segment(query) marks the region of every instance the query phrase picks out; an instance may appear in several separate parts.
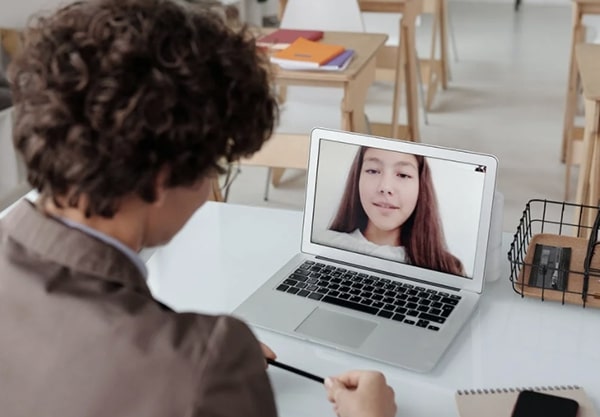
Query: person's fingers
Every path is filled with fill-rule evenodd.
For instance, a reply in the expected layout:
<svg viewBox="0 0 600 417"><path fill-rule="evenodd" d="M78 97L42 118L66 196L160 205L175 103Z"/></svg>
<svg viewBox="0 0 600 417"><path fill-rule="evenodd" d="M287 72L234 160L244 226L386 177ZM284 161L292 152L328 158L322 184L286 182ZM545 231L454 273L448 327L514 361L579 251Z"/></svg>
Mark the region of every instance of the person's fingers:
<svg viewBox="0 0 600 417"><path fill-rule="evenodd" d="M352 370L344 373L340 375L336 376L336 379L343 384L346 388L351 389L355 388L359 386L361 380L368 380L376 382L380 384L385 384L385 377L381 372L373 371Z"/></svg>
<svg viewBox="0 0 600 417"><path fill-rule="evenodd" d="M260 343L260 344L264 357L269 359L273 359L273 361L277 357L274 351L268 346L262 343Z"/></svg>
<svg viewBox="0 0 600 417"><path fill-rule="evenodd" d="M264 361L265 365L265 370L268 366L267 359L276 359L276 355L272 349L266 345L262 343L260 343L260 345L263 355L265 359Z"/></svg>
<svg viewBox="0 0 600 417"><path fill-rule="evenodd" d="M333 403L335 403L336 399L340 391L345 389L344 385L334 377L329 377L325 379L324 383L327 393L328 400Z"/></svg>

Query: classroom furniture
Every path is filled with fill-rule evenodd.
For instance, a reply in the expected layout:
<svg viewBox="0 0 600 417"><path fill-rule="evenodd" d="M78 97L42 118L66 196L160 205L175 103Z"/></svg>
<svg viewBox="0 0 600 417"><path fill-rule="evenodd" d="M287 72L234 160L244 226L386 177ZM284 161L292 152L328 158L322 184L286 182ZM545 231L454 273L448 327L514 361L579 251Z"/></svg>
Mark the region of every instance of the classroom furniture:
<svg viewBox="0 0 600 417"><path fill-rule="evenodd" d="M322 376L335 375L350 369L376 369L382 371L395 391L398 404L398 416L425 417L458 417L454 396L456 390L524 386L578 385L583 387L600 411L600 349L600 334L594 330L600 327L600 316L596 310L520 296L513 292L509 278L508 262L505 256L502 260L502 277L494 282L486 282L479 307L432 372L421 374L397 368L301 340L254 328L257 337L276 352L280 361ZM150 287L157 298L177 310L210 313L227 313L232 311L300 249L302 211L296 211L218 203L206 203L167 246L156 250L148 262ZM282 370L268 367L275 394L280 416L335 416L321 385ZM503 239L505 255L513 233L504 233Z"/></svg>
<svg viewBox="0 0 600 417"><path fill-rule="evenodd" d="M376 67L393 71L392 75L395 85L392 107L392 117L391 124L371 123L372 133L383 136L415 140L419 140L417 84L418 85L416 48L415 37L415 20L421 9L421 0L359 0L360 9L364 12L379 12L398 13L402 14L399 24L400 41L398 47L384 47L378 53ZM399 125L398 116L401 97L405 99L406 111L406 125ZM287 6L287 0L280 0L280 16ZM396 72L396 67L405 70Z"/></svg>
<svg viewBox="0 0 600 417"><path fill-rule="evenodd" d="M423 0L421 13L428 13L432 15L433 19L431 41L429 58L420 60L420 64L424 79L427 86L427 96L425 105L427 110L430 111L436 92L438 91L440 83L443 89L447 88L450 72L448 54L448 24L449 20L448 13L447 0Z"/></svg>
<svg viewBox="0 0 600 417"><path fill-rule="evenodd" d="M375 34L344 32L332 32L326 31L322 39L324 43L344 45L348 49L354 49L356 53L354 58L346 69L342 71L293 71L277 69L275 75L276 83L280 85L299 85L340 88L344 91L344 95L341 106L341 125L343 130L359 132L365 132L364 103L367 89L374 79L375 65L374 57L386 40L387 36L383 34Z"/></svg>
<svg viewBox="0 0 600 417"><path fill-rule="evenodd" d="M275 72L275 80L277 85L284 86L298 86L331 87L341 89L344 94L340 104L341 120L341 130L367 132L364 107L368 88L375 79L375 57L378 49L382 47L387 37L383 34L375 34L344 32L333 32L325 31L322 42L343 45L347 48L355 50L355 56L347 68L342 71L290 71L277 68ZM279 169L273 171L273 184L277 185L283 172L282 168L297 168L306 169L308 161L308 148L310 132L299 134L275 133L266 143L263 148L249 158L241 160L242 165L264 166ZM271 31L264 29L263 34Z"/></svg>
<svg viewBox="0 0 600 417"><path fill-rule="evenodd" d="M566 190L568 194L569 188L571 167L576 161L580 162L575 202L579 204L598 206L600 197L600 72L600 45L588 44L578 44L575 49L576 61L583 91L585 107L585 125L582 141L572 141L568 143L566 163L567 167L566 182L567 186ZM587 219L590 225L594 219Z"/></svg>
<svg viewBox="0 0 600 417"><path fill-rule="evenodd" d="M582 138L583 129L579 128L575 126L575 117L577 110L577 105L579 89L579 79L575 54L576 45L584 41L585 35L585 27L583 24L583 17L586 15L600 15L600 0L572 0L572 36L569 65L565 112L564 118L561 155L561 159L564 163L566 159L567 149L572 141Z"/></svg>

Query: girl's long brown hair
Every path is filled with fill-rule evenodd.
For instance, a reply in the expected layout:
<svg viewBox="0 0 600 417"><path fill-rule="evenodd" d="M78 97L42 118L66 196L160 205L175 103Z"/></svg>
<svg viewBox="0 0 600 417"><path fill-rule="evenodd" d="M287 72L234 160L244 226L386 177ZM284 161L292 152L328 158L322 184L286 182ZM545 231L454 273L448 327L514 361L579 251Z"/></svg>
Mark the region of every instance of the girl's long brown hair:
<svg viewBox="0 0 600 417"><path fill-rule="evenodd" d="M418 164L419 178L419 193L416 207L411 215L402 226L400 240L404 246L409 262L414 265L451 274L464 276L465 272L461 261L449 252L446 245L438 209L438 205L429 167L425 158L419 155L415 155ZM368 222L368 218L360 202L359 189L359 181L365 152L369 147L361 147L358 151L351 166L339 208L329 228L334 231L350 233L357 229L364 233Z"/></svg>

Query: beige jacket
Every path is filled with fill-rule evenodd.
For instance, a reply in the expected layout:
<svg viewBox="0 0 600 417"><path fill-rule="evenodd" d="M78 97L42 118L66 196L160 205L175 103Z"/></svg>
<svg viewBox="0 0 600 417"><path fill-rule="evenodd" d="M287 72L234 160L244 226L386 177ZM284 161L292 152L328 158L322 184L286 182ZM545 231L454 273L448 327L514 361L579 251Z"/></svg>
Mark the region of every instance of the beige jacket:
<svg viewBox="0 0 600 417"><path fill-rule="evenodd" d="M31 203L21 201L0 223L0 416L5 417L108 417L129 416L191 417L195 416L268 417L276 415L273 397L258 342L243 323L230 317L175 312L153 299L142 274L125 254L109 245L40 213Z"/></svg>

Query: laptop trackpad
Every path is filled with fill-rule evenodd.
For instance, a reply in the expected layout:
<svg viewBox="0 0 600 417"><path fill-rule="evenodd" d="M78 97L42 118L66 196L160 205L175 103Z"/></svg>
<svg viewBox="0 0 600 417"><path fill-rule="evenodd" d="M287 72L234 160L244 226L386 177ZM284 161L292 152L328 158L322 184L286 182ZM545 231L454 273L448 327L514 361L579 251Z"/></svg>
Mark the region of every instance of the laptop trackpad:
<svg viewBox="0 0 600 417"><path fill-rule="evenodd" d="M377 326L376 322L360 319L347 315L331 311L326 309L317 308L294 330L303 334L332 342L349 347L358 348Z"/></svg>

